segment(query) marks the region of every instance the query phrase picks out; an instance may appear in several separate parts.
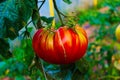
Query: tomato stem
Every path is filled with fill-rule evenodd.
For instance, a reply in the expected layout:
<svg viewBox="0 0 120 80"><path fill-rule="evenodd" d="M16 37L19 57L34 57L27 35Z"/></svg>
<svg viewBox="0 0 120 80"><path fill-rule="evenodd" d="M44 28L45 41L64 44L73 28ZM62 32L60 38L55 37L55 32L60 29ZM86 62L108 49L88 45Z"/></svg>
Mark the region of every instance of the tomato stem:
<svg viewBox="0 0 120 80"><path fill-rule="evenodd" d="M41 73L43 73L46 80L48 80L46 76L46 74L44 70L43 65L40 60L40 62L39 63L39 59L36 54L35 60L35 64L37 68L41 71L43 72Z"/></svg>
<svg viewBox="0 0 120 80"><path fill-rule="evenodd" d="M64 25L64 23L63 23L61 15L60 16L61 13L58 8L56 4L56 2L57 1L53 0L54 7L57 13L59 18L62 25Z"/></svg>
<svg viewBox="0 0 120 80"><path fill-rule="evenodd" d="M32 16L35 16L33 15L37 13L38 15L39 13L39 19L37 23L35 24L33 23L36 29L39 29L43 27L41 20L41 17L39 11L45 2L47 0L40 1L42 2L40 6L38 8L37 4L38 6L37 2L38 4L38 0L36 0L36 5L37 9L34 9L33 12Z"/></svg>
<svg viewBox="0 0 120 80"><path fill-rule="evenodd" d="M36 55L35 56L35 60L34 58L35 62L35 66L41 71L45 78L45 80L54 80L51 76L44 71L44 67L42 61L38 59L40 58Z"/></svg>
<svg viewBox="0 0 120 80"><path fill-rule="evenodd" d="M46 0L42 0L44 1L40 1L42 2L39 8L37 9L40 10L43 5L44 4Z"/></svg>
<svg viewBox="0 0 120 80"><path fill-rule="evenodd" d="M40 60L41 65L43 72L45 79L48 80L46 72L45 73L43 62Z"/></svg>

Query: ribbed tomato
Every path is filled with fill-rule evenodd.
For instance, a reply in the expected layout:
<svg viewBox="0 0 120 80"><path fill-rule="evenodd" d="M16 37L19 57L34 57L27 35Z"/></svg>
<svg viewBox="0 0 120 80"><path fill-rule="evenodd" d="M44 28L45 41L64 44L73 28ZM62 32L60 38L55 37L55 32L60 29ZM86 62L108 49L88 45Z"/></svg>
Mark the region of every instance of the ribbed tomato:
<svg viewBox="0 0 120 80"><path fill-rule="evenodd" d="M80 27L78 26L80 25L77 25L72 28L69 28L65 26L59 28L59 29L52 31L54 30L49 30L45 28L39 29L35 34L33 38L33 48L35 52L39 57L47 62L55 64L66 64L73 63L78 60L82 57L83 57L86 51L88 44L88 40L86 32Z"/></svg>

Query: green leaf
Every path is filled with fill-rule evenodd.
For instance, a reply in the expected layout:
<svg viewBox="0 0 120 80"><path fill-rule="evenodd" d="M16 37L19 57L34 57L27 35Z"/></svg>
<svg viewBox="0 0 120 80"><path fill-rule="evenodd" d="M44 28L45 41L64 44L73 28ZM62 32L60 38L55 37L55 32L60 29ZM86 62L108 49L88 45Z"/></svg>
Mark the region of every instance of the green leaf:
<svg viewBox="0 0 120 80"><path fill-rule="evenodd" d="M69 4L73 3L69 0L62 0L66 3Z"/></svg>
<svg viewBox="0 0 120 80"><path fill-rule="evenodd" d="M42 16L41 19L48 24L52 23L52 22L54 18L55 17L48 17L48 18L44 16Z"/></svg>
<svg viewBox="0 0 120 80"><path fill-rule="evenodd" d="M80 60L76 62L76 66L79 71L83 74L87 72L89 68L89 64L88 61L83 58L81 59Z"/></svg>
<svg viewBox="0 0 120 80"><path fill-rule="evenodd" d="M0 0L0 3L4 2L6 0Z"/></svg>
<svg viewBox="0 0 120 80"><path fill-rule="evenodd" d="M39 11L37 10L33 10L32 19L34 25L37 26L37 24L40 19Z"/></svg>
<svg viewBox="0 0 120 80"><path fill-rule="evenodd" d="M70 80L85 80L84 77L83 73L82 75L81 72L78 70L76 70L72 76L72 79Z"/></svg>
<svg viewBox="0 0 120 80"><path fill-rule="evenodd" d="M49 17L47 22L48 24L52 23L52 22L54 18L55 17Z"/></svg>
<svg viewBox="0 0 120 80"><path fill-rule="evenodd" d="M27 28L29 33L33 30L33 27L29 27Z"/></svg>
<svg viewBox="0 0 120 80"><path fill-rule="evenodd" d="M0 31L1 35L0 33L0 38L8 38L13 39L17 37L18 35L18 31L24 27L32 14L33 10L35 7L35 1L33 0L7 0L1 3L0 4Z"/></svg>
<svg viewBox="0 0 120 80"><path fill-rule="evenodd" d="M24 55L25 57L24 50L20 48L16 48L14 51L14 55L17 60L20 61L24 61ZM18 53L19 53L19 54L18 55Z"/></svg>
<svg viewBox="0 0 120 80"><path fill-rule="evenodd" d="M0 54L2 54L7 53L10 47L9 46L8 42L5 40L0 38Z"/></svg>
<svg viewBox="0 0 120 80"><path fill-rule="evenodd" d="M0 69L3 68L6 63L3 61L4 62L0 62Z"/></svg>
<svg viewBox="0 0 120 80"><path fill-rule="evenodd" d="M3 39L0 38L0 55L5 58L9 58L11 55L10 51L9 53L9 47L10 49L9 42L8 44L7 40Z"/></svg>
<svg viewBox="0 0 120 80"><path fill-rule="evenodd" d="M17 76L16 75L15 80L25 80L24 76Z"/></svg>
<svg viewBox="0 0 120 80"><path fill-rule="evenodd" d="M48 17L42 16L41 15L41 19L45 22L47 22L48 19L46 18Z"/></svg>
<svg viewBox="0 0 120 80"><path fill-rule="evenodd" d="M28 66L30 65L34 56L34 53L32 52L34 52L32 48L32 40L30 39L25 39L21 41L21 43L20 47L14 49L13 54L14 56L18 61L23 63ZM18 53L19 53L19 54L18 55Z"/></svg>

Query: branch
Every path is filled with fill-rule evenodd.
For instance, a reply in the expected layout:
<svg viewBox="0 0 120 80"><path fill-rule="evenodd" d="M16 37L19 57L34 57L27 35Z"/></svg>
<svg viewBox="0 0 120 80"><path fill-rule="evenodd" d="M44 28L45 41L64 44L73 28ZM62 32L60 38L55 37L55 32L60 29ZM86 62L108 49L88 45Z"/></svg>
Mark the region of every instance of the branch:
<svg viewBox="0 0 120 80"><path fill-rule="evenodd" d="M62 14L59 10L56 4L56 2L57 1L53 0L54 7L57 13L59 18L62 25L64 25L63 20L62 22L62 18L60 14Z"/></svg>
<svg viewBox="0 0 120 80"><path fill-rule="evenodd" d="M45 73L43 68L41 62L39 62L39 59L36 54L35 59L35 64L38 69L44 74L45 80L48 80Z"/></svg>
<svg viewBox="0 0 120 80"><path fill-rule="evenodd" d="M27 27L32 21L32 20L28 22L25 27Z"/></svg>
<svg viewBox="0 0 120 80"><path fill-rule="evenodd" d="M21 33L20 36L24 35L23 36L24 39L26 36L31 38L30 34L27 29L28 26L32 21L31 19L25 26L25 28L26 30Z"/></svg>
<svg viewBox="0 0 120 80"><path fill-rule="evenodd" d="M43 2L43 0L41 1L38 0L38 4L39 2Z"/></svg>
<svg viewBox="0 0 120 80"><path fill-rule="evenodd" d="M69 17L67 16L61 12L59 11L60 14L65 17Z"/></svg>
<svg viewBox="0 0 120 80"><path fill-rule="evenodd" d="M44 74L45 80L56 80L54 79L50 76L44 71L44 67L41 61L39 61L39 58L37 56L36 54L35 60L35 64L38 69Z"/></svg>
<svg viewBox="0 0 120 80"><path fill-rule="evenodd" d="M42 61L40 60L41 65L43 72L45 79L48 80L47 77L45 70L44 72L44 67Z"/></svg>
<svg viewBox="0 0 120 80"><path fill-rule="evenodd" d="M42 2L41 0L42 4L38 7L37 11L38 10L37 12L39 13L39 20L37 24L37 27L38 29L42 27L41 19L39 11L45 2L47 0L43 0ZM34 15L34 10L33 13Z"/></svg>
<svg viewBox="0 0 120 80"><path fill-rule="evenodd" d="M38 9L39 11L43 5L44 4L46 0L44 0L39 2L43 2L42 3Z"/></svg>

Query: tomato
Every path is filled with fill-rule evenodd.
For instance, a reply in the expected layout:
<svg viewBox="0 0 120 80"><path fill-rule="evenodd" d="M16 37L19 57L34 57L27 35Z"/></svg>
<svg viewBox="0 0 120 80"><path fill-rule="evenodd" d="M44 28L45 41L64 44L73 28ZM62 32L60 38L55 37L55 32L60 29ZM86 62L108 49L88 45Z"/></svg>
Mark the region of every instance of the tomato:
<svg viewBox="0 0 120 80"><path fill-rule="evenodd" d="M51 30L44 28L38 30L33 37L33 48L35 52L38 56L39 57L45 61L49 63L56 64L68 64L73 63L83 57L86 51L88 44L88 40L86 32L80 27L78 26L80 25L77 25L72 28L69 28L65 26L61 27L56 30Z"/></svg>
<svg viewBox="0 0 120 80"><path fill-rule="evenodd" d="M120 24L119 24L116 29L115 34L118 41L120 42Z"/></svg>

